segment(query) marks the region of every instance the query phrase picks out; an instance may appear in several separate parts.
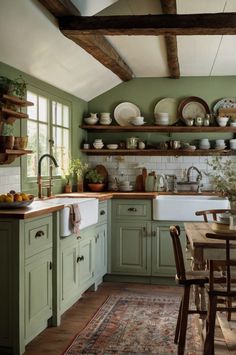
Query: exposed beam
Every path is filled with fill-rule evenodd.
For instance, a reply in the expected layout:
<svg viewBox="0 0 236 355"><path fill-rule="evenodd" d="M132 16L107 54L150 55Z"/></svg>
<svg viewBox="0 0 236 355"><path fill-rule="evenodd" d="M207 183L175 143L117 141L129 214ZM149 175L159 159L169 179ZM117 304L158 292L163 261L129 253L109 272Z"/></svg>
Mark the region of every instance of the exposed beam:
<svg viewBox="0 0 236 355"><path fill-rule="evenodd" d="M96 34L83 35L75 36L72 34L68 34L64 33L65 36L73 41L89 53L101 63L109 69L115 74L123 81L127 81L132 79L133 75L132 71L109 42L103 35ZM77 15L81 20L80 12L73 4L70 0L38 0L44 7L60 21L60 18L71 15L73 19Z"/></svg>
<svg viewBox="0 0 236 355"><path fill-rule="evenodd" d="M171 79L172 78L176 78L176 79L180 77L180 73L178 57L177 40L176 36L165 36L166 47L167 53L167 60ZM161 5L163 13L168 14L176 14L176 0L171 0L167 1L165 0L161 0Z"/></svg>
<svg viewBox="0 0 236 355"><path fill-rule="evenodd" d="M208 14L160 15L148 15L110 16L74 17L64 17L59 19L59 26L62 32L67 35L87 35L95 33L102 35L178 35L236 35L236 13L206 13Z"/></svg>
<svg viewBox="0 0 236 355"><path fill-rule="evenodd" d="M80 16L81 14L78 8L69 0L39 0L40 3L51 13L56 17L58 18L64 16L69 16L71 15L76 16Z"/></svg>

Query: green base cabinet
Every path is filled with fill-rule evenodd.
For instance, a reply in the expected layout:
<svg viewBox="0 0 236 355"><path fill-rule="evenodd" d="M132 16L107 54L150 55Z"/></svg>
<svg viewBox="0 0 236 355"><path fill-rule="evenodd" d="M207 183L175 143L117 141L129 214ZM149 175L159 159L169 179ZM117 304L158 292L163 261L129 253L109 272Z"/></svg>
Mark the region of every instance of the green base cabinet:
<svg viewBox="0 0 236 355"><path fill-rule="evenodd" d="M107 272L107 224L103 224L97 227L96 226L95 235L95 284L100 283L103 277Z"/></svg>
<svg viewBox="0 0 236 355"><path fill-rule="evenodd" d="M74 234L66 238L62 238L60 241L60 245L61 249L60 254L60 286L61 284L60 291L60 312L61 314L71 306L78 299L80 295L78 291L79 289L79 272L77 259L79 254L79 245L77 237Z"/></svg>
<svg viewBox="0 0 236 355"><path fill-rule="evenodd" d="M25 338L27 344L30 341L36 336L44 329L47 327L49 318L52 317L52 248L44 252L41 252L40 254L27 259L25 267Z"/></svg>
<svg viewBox="0 0 236 355"><path fill-rule="evenodd" d="M152 221L152 200L126 200L118 199L112 201L112 217L111 250L111 273L121 275L159 277L174 277L176 272L174 256L172 242L169 231L170 225L177 224L183 227L183 222L161 221ZM181 241L184 251L185 236L183 232L181 235Z"/></svg>
<svg viewBox="0 0 236 355"><path fill-rule="evenodd" d="M151 232L152 242L152 259L151 257L152 262L152 266L151 268L152 272L152 276L161 276L165 277L174 276L176 273L175 261L174 256L173 248L169 230L170 225L176 224L176 222L170 222L152 222ZM181 232L181 243L184 251L185 243L185 234ZM181 227L182 223L178 222L177 224Z"/></svg>
<svg viewBox="0 0 236 355"><path fill-rule="evenodd" d="M91 227L86 229L81 232L81 238L79 241L79 254L77 258L77 260L79 268L79 288L81 292L83 292L91 286L94 282L94 269L95 253L94 255L95 247L95 231L93 227Z"/></svg>
<svg viewBox="0 0 236 355"><path fill-rule="evenodd" d="M147 234L147 222L128 222L125 220L122 222L113 222L112 228L111 255L112 253L111 264L112 272L116 273L134 275L149 275L151 271L150 264L150 239Z"/></svg>
<svg viewBox="0 0 236 355"><path fill-rule="evenodd" d="M0 280L1 284L0 323L0 353L5 353L9 352L15 355L23 354L25 349L25 345L43 330L47 327L49 321L52 316L52 213L45 216L26 220L4 219L0 219Z"/></svg>

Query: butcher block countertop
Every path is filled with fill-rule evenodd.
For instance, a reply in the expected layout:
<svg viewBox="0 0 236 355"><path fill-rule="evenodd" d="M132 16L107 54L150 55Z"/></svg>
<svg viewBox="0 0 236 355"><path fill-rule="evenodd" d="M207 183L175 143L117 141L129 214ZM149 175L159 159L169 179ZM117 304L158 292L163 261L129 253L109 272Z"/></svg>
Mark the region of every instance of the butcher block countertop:
<svg viewBox="0 0 236 355"><path fill-rule="evenodd" d="M61 203L49 205L50 199L47 199L47 203L44 203L44 200L39 200L35 199L35 200L32 204L25 208L13 209L0 209L0 218L24 219L36 217L43 215L61 210L65 205ZM78 193L70 193L58 194L54 197L66 197L89 198L98 198L100 202L114 198L117 199L155 199L159 195L174 195L174 193L168 192L102 192L98 193L94 192L88 192ZM192 192L180 192L175 195L196 195L196 193ZM215 195L215 192L204 192L200 195Z"/></svg>

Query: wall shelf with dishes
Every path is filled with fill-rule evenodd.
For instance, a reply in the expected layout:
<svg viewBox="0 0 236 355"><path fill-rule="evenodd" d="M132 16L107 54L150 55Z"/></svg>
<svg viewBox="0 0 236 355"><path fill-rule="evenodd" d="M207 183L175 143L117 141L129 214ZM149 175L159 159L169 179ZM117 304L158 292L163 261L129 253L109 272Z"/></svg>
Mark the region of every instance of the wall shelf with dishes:
<svg viewBox="0 0 236 355"><path fill-rule="evenodd" d="M236 132L236 127L228 126L224 127L216 126L209 126L205 127L199 126L162 126L154 125L132 126L133 125L125 126L119 126L111 125L107 126L103 125L80 125L80 128L88 131L95 132L97 131L100 132L114 133L119 132L162 132L173 133L206 132L216 132L220 133L227 132Z"/></svg>
<svg viewBox="0 0 236 355"><path fill-rule="evenodd" d="M33 106L33 103L23 99L15 96L4 94L0 98L0 160L0 164L9 164L13 162L16 158L23 155L32 153L32 151L25 149L27 145L27 137L18 137L3 135L2 132L5 124L10 126L18 119L27 119L29 115L21 111L21 107Z"/></svg>
<svg viewBox="0 0 236 355"><path fill-rule="evenodd" d="M85 153L88 155L98 155L96 156L107 155L111 156L116 155L124 155L147 156L207 156L222 155L226 156L231 155L236 155L236 150L226 149L221 150L215 149L197 149L193 151L192 150L176 149L169 149L165 150L155 149L114 149L81 149L81 152Z"/></svg>

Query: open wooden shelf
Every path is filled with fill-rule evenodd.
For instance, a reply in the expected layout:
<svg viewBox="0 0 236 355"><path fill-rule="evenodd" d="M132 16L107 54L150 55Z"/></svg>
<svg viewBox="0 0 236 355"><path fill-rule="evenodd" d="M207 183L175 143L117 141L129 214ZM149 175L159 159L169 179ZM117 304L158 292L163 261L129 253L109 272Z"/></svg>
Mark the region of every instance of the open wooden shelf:
<svg viewBox="0 0 236 355"><path fill-rule="evenodd" d="M1 98L1 100L8 101L19 106L24 107L28 106L32 106L35 104L29 101L27 101L16 96L13 96L4 94Z"/></svg>
<svg viewBox="0 0 236 355"><path fill-rule="evenodd" d="M6 149L5 152L1 152L0 155L0 165L5 164L9 164L13 162L16 158L23 155L32 153L32 151L30 150Z"/></svg>
<svg viewBox="0 0 236 355"><path fill-rule="evenodd" d="M2 108L2 112L6 114L9 118L11 116L13 117L22 119L24 118L28 118L28 114L20 112L15 111L7 108Z"/></svg>
<svg viewBox="0 0 236 355"><path fill-rule="evenodd" d="M182 133L186 133L190 132L194 133L201 132L201 133L212 132L224 133L225 132L236 132L236 127L226 126L227 127L213 126L160 126L154 125L132 126L134 125L127 126L123 126L101 125L80 125L80 129L81 128L88 131L99 132L107 132L111 133L122 132L165 132Z"/></svg>
<svg viewBox="0 0 236 355"><path fill-rule="evenodd" d="M209 149L211 150L196 149L195 151L179 149L174 150L146 149L142 150L138 149L133 150L129 149L118 149L114 150L108 149L81 149L81 153L82 152L88 155L124 155L147 156L198 156L221 155L236 155L236 150L232 150L228 149L223 150Z"/></svg>

